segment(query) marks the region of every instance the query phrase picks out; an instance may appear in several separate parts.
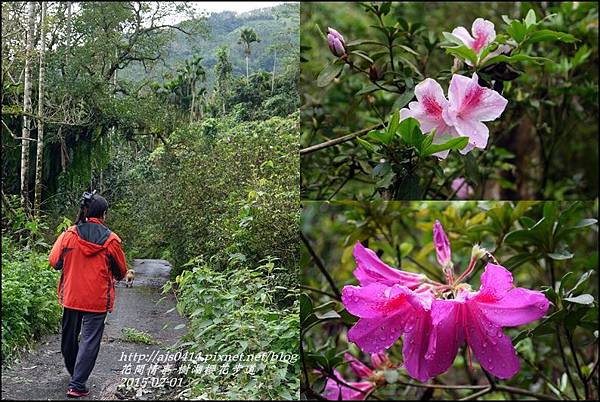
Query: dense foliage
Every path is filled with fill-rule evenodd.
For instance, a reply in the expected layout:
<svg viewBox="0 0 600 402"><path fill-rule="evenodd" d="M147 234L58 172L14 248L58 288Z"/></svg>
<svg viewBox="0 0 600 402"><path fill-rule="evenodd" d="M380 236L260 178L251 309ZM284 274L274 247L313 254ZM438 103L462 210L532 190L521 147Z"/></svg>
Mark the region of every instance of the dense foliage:
<svg viewBox="0 0 600 402"><path fill-rule="evenodd" d="M595 197L597 193L598 49L598 12L595 3L566 2L558 3L472 3L467 8L457 4L380 2L342 6L326 3L308 3L302 6L301 44L303 104L302 129L302 197L308 199L442 199L461 198L452 184L458 177L474 189L470 197L481 199L577 199ZM509 102L499 119L489 123L489 140L485 149L476 149L464 155L452 150L446 159L439 159L424 150L427 137L395 129L392 116L415 99L414 88L427 78L436 79L445 91L454 75L470 77L476 71L480 85L496 90ZM460 26L470 32L472 23L479 17L495 25L495 39L478 55L451 32ZM338 53L328 48L327 30L330 26L343 36L345 43ZM493 54L506 46L511 50L506 54ZM451 144L447 149L458 149L465 145Z"/></svg>
<svg viewBox="0 0 600 402"><path fill-rule="evenodd" d="M45 228L43 223L36 220L29 220L23 210L18 206L18 202L9 202L3 205L2 233L2 364L9 364L18 356L21 351L30 347L44 334L58 330L62 311L56 296L56 286L60 274L49 266L47 254L50 247L40 235ZM27 232L28 236L22 236Z"/></svg>
<svg viewBox="0 0 600 402"><path fill-rule="evenodd" d="M504 329L511 336L521 362L521 369L511 380L501 381L486 376L473 357L471 370L466 349L462 347L450 371L435 378L426 386L410 378L402 366L402 346L399 340L387 352L395 369L387 369L372 395L380 399L426 397L438 399L459 398L481 391L501 399L546 395L543 399L597 397L598 301L597 269L598 263L597 202L558 203L554 202L508 202L475 201L446 203L418 202L350 202L326 204L307 203L302 216L302 228L306 241L301 263L301 324L305 366L301 392L310 397L321 392L334 367L343 372L346 381L355 381L342 354L348 350L362 361L369 362L356 346L347 340L347 331L358 319L345 310L338 295L343 285L357 285L352 273L356 265L353 256L353 248L357 241L376 252L386 264L407 271L424 274L437 281L443 281L443 272L437 265L431 230L436 219L441 222L450 240L456 274L462 273L468 264L473 244L478 244L490 251L499 264L510 270L518 287L543 291L552 304L545 318L525 326ZM474 290L479 289L479 279L487 258L477 264L469 282ZM489 387L489 380L497 387L496 392Z"/></svg>

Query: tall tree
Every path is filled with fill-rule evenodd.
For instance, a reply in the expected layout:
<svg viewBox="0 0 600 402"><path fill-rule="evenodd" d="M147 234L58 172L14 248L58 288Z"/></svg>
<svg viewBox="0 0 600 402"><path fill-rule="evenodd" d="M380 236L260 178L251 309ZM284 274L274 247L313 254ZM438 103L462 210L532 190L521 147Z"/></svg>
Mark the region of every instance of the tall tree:
<svg viewBox="0 0 600 402"><path fill-rule="evenodd" d="M36 160L35 183L34 206L34 216L38 217L40 216L42 185L42 173L44 146L44 88L45 65L44 64L45 53L46 19L46 2L41 2L40 41L39 73L38 94L38 124L37 147Z"/></svg>
<svg viewBox="0 0 600 402"><path fill-rule="evenodd" d="M228 95L229 86L232 76L233 66L229 59L229 54L227 44L218 48L216 54L217 62L215 65L214 70L216 78L216 89L221 99L222 111L224 116L226 112L226 99Z"/></svg>
<svg viewBox="0 0 600 402"><path fill-rule="evenodd" d="M251 53L251 49L250 45L254 42L260 42L257 33L251 28L243 28L241 32L240 39L238 40L238 44L242 44L245 46L244 51L245 56L246 60L246 74L248 80L249 78L249 57Z"/></svg>
<svg viewBox="0 0 600 402"><path fill-rule="evenodd" d="M21 204L26 211L30 211L29 204L29 187L28 185L29 161L30 124L32 112L32 105L31 96L32 88L31 65L33 57L35 18L35 2L28 2L28 9L27 38L26 53L24 75L24 89L23 112L23 120L21 146Z"/></svg>

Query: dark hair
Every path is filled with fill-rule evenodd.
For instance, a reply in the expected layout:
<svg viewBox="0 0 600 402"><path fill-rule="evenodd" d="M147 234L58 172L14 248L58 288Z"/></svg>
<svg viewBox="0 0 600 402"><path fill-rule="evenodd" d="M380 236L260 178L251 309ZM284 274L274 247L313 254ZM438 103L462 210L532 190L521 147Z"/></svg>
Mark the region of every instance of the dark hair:
<svg viewBox="0 0 600 402"><path fill-rule="evenodd" d="M85 202L83 206L81 207L78 215L76 219L76 224L83 223L89 218L95 217L96 218L101 218L108 209L108 203L105 198L99 195L94 194L89 201Z"/></svg>

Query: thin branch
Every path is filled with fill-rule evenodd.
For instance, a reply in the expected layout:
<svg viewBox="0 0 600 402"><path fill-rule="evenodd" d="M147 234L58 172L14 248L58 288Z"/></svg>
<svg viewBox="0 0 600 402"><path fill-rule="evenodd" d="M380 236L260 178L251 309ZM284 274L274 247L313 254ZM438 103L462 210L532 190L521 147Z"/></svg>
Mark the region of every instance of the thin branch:
<svg viewBox="0 0 600 402"><path fill-rule="evenodd" d="M312 287L305 285L299 285L300 288L312 291L313 292L322 294L334 299L338 299L336 295L332 293L325 291Z"/></svg>
<svg viewBox="0 0 600 402"><path fill-rule="evenodd" d="M383 122L357 131L344 136L329 140L322 143L310 146L306 148L300 150L300 156L305 155L329 147L350 141L361 136L365 135L372 130L377 129L383 127Z"/></svg>
<svg viewBox="0 0 600 402"><path fill-rule="evenodd" d="M486 386L486 388L481 391L475 393L468 396L464 398L459 399L459 401L474 400L481 396L482 396L493 391L492 387Z"/></svg>
<svg viewBox="0 0 600 402"><path fill-rule="evenodd" d="M332 278L327 271L322 260L320 258L315 252L310 243L303 233L300 231L300 236L303 242L307 248L313 260L328 282L330 286L336 295L337 300L341 300L341 294L335 284Z"/></svg>
<svg viewBox="0 0 600 402"><path fill-rule="evenodd" d="M525 395L529 396L534 397L541 400L558 400L553 396L539 393L523 389L505 385L498 385L498 384L494 387L498 390L506 391L511 393Z"/></svg>

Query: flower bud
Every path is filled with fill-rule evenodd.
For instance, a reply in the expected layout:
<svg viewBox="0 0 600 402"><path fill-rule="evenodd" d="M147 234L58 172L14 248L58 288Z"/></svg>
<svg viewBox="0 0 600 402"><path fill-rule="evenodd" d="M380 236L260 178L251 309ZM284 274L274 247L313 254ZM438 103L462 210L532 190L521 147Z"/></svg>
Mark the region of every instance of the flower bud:
<svg viewBox="0 0 600 402"><path fill-rule="evenodd" d="M382 77L380 70L373 64L369 67L368 73L369 71L369 76L370 80L374 82L380 80Z"/></svg>
<svg viewBox="0 0 600 402"><path fill-rule="evenodd" d="M370 355L371 359L372 367L376 369L384 368L388 368L391 367L391 363L386 353L385 352L382 352L378 353L374 353Z"/></svg>
<svg viewBox="0 0 600 402"><path fill-rule="evenodd" d="M452 266L451 257L451 250L449 241L444 231L442 226L437 219L434 224L433 233L433 239L436 251L437 260L441 267L445 269Z"/></svg>
<svg viewBox="0 0 600 402"><path fill-rule="evenodd" d="M340 57L346 54L345 42L343 36L333 28L328 28L328 33L327 37L328 43L329 48L334 55Z"/></svg>

